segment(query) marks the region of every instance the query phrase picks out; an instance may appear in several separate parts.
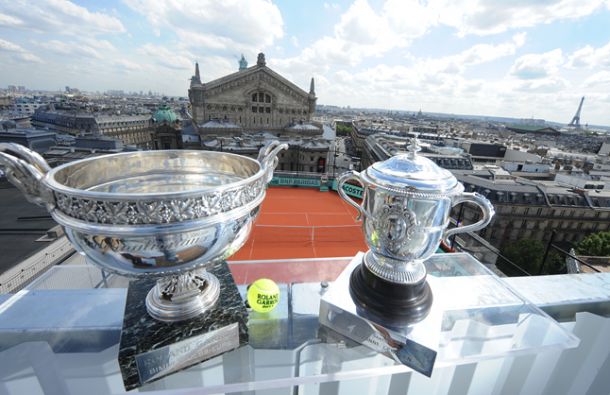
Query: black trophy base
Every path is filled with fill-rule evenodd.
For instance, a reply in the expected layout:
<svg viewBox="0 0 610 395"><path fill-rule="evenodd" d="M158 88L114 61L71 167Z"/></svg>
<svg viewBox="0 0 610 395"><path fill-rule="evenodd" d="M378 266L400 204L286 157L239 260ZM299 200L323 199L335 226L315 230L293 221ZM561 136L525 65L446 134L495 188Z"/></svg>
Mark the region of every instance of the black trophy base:
<svg viewBox="0 0 610 395"><path fill-rule="evenodd" d="M429 313L433 302L432 292L425 278L420 282L415 284L399 284L388 281L379 277L370 271L365 264L361 263L350 275L350 294L356 306L360 308L375 321L376 318L386 323L403 326L422 321Z"/></svg>
<svg viewBox="0 0 610 395"><path fill-rule="evenodd" d="M130 390L201 362L246 344L248 340L247 323L247 311L226 262L221 262L210 266L207 270L220 280L220 296L214 308L192 319L170 323L155 320L147 313L145 302L147 294L156 283L154 279L144 279L131 282L128 291L119 352L119 363L126 390Z"/></svg>

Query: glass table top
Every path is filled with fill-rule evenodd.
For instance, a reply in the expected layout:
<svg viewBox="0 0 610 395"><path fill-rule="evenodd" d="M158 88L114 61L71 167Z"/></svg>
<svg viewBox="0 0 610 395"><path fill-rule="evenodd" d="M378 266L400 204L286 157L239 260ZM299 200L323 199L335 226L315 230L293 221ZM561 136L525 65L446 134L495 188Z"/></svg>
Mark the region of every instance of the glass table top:
<svg viewBox="0 0 610 395"><path fill-rule="evenodd" d="M139 392L189 389L198 388L197 393L226 393L255 390L285 389L301 385L317 385L321 383L393 374L412 371L389 358L321 326L318 321L320 298L333 284L331 280L339 271L335 266L348 264L350 259L329 261L328 271L321 270L306 282L280 283L281 298L278 307L270 313L263 314L250 311L248 326L250 341L247 345L141 387ZM37 284L41 287L21 291L0 304L0 379L8 393L42 393L44 388L55 388L66 393L124 393L117 357L126 293L124 279L111 277L105 283L111 288L89 289L44 289L43 282ZM425 263L430 277L434 277L435 288L434 302L442 305L443 311L435 369L485 360L509 357L578 346L578 339L534 305L528 302L469 254L436 254ZM91 284L98 284L102 277L98 269L88 266L68 266L57 270L74 277L89 278ZM273 271L289 271L294 262L273 262ZM239 285L243 298L247 285ZM250 263L243 262L228 265L245 265Z"/></svg>

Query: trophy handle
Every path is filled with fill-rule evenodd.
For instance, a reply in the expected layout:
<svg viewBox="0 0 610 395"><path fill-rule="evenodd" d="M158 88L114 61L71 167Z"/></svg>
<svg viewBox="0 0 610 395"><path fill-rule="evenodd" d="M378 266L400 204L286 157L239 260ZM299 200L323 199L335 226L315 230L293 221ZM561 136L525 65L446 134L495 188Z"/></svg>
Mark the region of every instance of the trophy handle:
<svg viewBox="0 0 610 395"><path fill-rule="evenodd" d="M360 220L364 213L362 207L347 195L343 189L343 186L347 180L354 180L363 185L363 183L360 177L360 173L353 171L349 171L340 175L337 179L337 189L340 196L344 200L349 204L354 207L358 210L358 215L356 220Z"/></svg>
<svg viewBox="0 0 610 395"><path fill-rule="evenodd" d="M288 144L284 143L275 140L268 143L261 148L258 156L258 160L261 165L262 169L266 172L266 183L270 182L273 176L273 171L277 165L279 161L277 155L280 151L289 148Z"/></svg>
<svg viewBox="0 0 610 395"><path fill-rule="evenodd" d="M25 196L27 200L41 206L46 206L52 204L52 196L50 191L44 184L43 179L50 168L46 161L36 152L29 149L21 145L13 143L0 143L0 164L4 169L8 180L18 188Z"/></svg>
<svg viewBox="0 0 610 395"><path fill-rule="evenodd" d="M458 204L468 202L473 203L480 207L483 213L483 218L476 223L461 227L458 227L446 230L444 236L445 239L452 235L462 233L474 231L481 229L488 225L495 213L495 209L488 199L478 193L463 193L456 198L452 203L452 208Z"/></svg>

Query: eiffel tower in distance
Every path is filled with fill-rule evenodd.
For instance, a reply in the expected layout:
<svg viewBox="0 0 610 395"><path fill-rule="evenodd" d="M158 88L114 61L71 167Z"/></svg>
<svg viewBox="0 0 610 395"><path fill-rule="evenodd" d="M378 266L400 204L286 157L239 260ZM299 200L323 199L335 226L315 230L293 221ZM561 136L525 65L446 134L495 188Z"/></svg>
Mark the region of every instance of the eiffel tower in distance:
<svg viewBox="0 0 610 395"><path fill-rule="evenodd" d="M581 99L581 100L576 113L568 125L568 126L573 127L577 128L575 129L580 129L581 127L580 120L580 116L582 108L582 106L585 98L584 95Z"/></svg>

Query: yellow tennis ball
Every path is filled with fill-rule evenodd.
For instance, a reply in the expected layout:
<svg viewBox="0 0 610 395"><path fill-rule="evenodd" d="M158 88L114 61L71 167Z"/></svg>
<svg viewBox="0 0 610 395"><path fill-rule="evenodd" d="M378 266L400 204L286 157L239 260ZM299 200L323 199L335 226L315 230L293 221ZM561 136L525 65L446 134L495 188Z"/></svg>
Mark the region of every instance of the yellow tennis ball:
<svg viewBox="0 0 610 395"><path fill-rule="evenodd" d="M376 230L374 230L371 235L371 239L372 243L376 245L378 241L378 235Z"/></svg>
<svg viewBox="0 0 610 395"><path fill-rule="evenodd" d="M250 306L254 311L262 313L270 312L278 305L280 297L280 292L279 288L275 282L269 279L258 279L252 283L247 292L247 300Z"/></svg>

